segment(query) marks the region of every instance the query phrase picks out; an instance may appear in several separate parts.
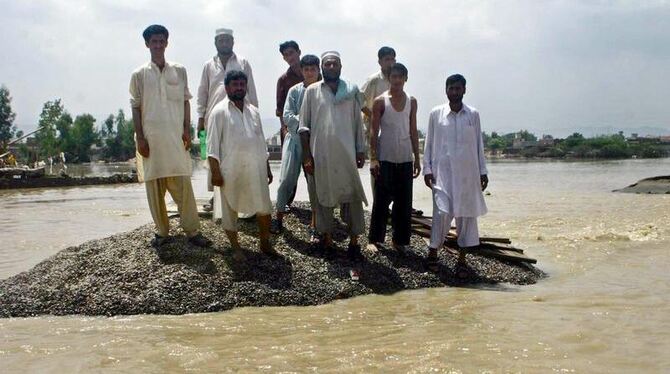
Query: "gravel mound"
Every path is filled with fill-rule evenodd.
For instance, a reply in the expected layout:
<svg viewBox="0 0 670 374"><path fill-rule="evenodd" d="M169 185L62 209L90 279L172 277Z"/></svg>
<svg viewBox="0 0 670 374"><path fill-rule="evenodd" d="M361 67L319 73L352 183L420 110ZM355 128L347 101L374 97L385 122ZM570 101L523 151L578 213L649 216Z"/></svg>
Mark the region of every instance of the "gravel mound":
<svg viewBox="0 0 670 374"><path fill-rule="evenodd" d="M189 244L175 219L171 220L173 240L158 251L149 245L155 225L149 224L130 231L65 249L26 272L0 281L0 317L79 314L89 315L177 314L222 311L237 307L258 306L315 305L338 299L368 294L388 294L407 289L494 283L531 284L546 275L532 266L513 264L467 254L467 277L461 278L455 274L456 256L441 250L439 271L431 274L425 267L426 244L419 236L412 236L412 248L402 255L390 249L372 254L363 250L366 259L357 263L346 259L345 253L348 240L342 223L338 221L338 228L334 234L337 250L327 252L309 245L309 211L306 203L296 203L284 220L285 230L272 238L274 247L282 256L273 258L264 255L258 249L256 220L240 221L240 242L244 248L245 260L235 260L222 228L209 219L202 219L202 233L214 242L213 247L202 249ZM362 271L359 281L352 280L349 271L355 266ZM361 244L364 249L367 241L361 236Z"/></svg>

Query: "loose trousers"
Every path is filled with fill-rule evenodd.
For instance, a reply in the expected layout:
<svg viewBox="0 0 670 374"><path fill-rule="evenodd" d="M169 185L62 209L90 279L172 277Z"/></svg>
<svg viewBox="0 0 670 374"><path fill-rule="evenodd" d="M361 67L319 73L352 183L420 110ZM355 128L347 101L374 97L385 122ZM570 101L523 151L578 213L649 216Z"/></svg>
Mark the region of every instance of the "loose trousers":
<svg viewBox="0 0 670 374"><path fill-rule="evenodd" d="M435 198L433 196L433 216L430 243L430 248L441 248L451 227L451 223L455 218L456 222L457 242L460 247L470 247L480 245L477 218L477 217L454 217L452 214L448 214L440 211L435 202Z"/></svg>
<svg viewBox="0 0 670 374"><path fill-rule="evenodd" d="M389 211L389 205L393 202L391 214L391 221L393 229L393 243L397 245L408 245L410 241L411 229L412 196L413 182L413 162L395 163L380 161L380 175L375 182L375 190L369 234L368 238L370 242L383 243L385 239Z"/></svg>
<svg viewBox="0 0 670 374"><path fill-rule="evenodd" d="M187 236L193 236L198 232L200 225L196 204L191 182L190 176L175 176L155 179L145 182L145 186L149 205L153 220L158 229L158 234L164 237L169 235L169 223L165 199L165 194L167 190L177 205L180 216L180 224Z"/></svg>
<svg viewBox="0 0 670 374"><path fill-rule="evenodd" d="M364 216L363 205L362 201L358 201L354 202L341 204L340 210L341 218L348 226L348 234L352 236L363 234L365 225ZM323 206L317 202L315 205L316 219L316 228L319 233L332 233L334 226L334 208Z"/></svg>

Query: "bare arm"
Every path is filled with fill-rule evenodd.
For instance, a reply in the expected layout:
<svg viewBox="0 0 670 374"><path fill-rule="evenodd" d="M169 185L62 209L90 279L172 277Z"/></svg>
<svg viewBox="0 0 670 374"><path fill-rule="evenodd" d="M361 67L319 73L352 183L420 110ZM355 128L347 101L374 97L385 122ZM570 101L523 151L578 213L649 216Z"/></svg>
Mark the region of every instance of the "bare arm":
<svg viewBox="0 0 670 374"><path fill-rule="evenodd" d="M370 170L374 177L378 177L380 165L379 164L377 151L378 139L381 123L381 118L383 115L385 107L383 98L376 98L372 107L372 114L370 134Z"/></svg>
<svg viewBox="0 0 670 374"><path fill-rule="evenodd" d="M198 132L204 130L205 130L205 123L204 118L205 116L209 98L209 87L208 64L205 64L202 73L200 84L198 88L197 99L197 107L196 107L198 118Z"/></svg>
<svg viewBox="0 0 670 374"><path fill-rule="evenodd" d="M191 146L190 124L191 120L190 111L190 103L188 100L184 100L184 119L183 128L182 141L183 139L185 150L189 150Z"/></svg>
<svg viewBox="0 0 670 374"><path fill-rule="evenodd" d="M421 163L419 151L419 146L417 126L416 116L417 110L417 100L411 96L410 126L410 135L414 157L413 176L415 178L419 176L421 171Z"/></svg>

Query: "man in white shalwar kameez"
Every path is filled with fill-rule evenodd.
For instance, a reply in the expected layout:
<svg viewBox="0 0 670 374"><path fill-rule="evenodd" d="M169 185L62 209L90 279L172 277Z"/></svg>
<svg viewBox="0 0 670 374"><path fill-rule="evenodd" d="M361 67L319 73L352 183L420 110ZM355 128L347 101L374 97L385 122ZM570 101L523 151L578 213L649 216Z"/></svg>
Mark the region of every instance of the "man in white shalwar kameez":
<svg viewBox="0 0 670 374"><path fill-rule="evenodd" d="M325 248L332 247L333 211L336 206L341 206L342 217L347 224L350 238L348 253L351 259L360 259L360 247L357 237L364 232L364 220L363 203L367 204L358 169L363 167L366 149L361 114L360 92L356 86L340 79L341 65L339 53L331 51L322 55L322 70L323 80L310 85L305 92L300 114L300 132L303 148L303 163L306 173L314 175L317 205L315 206L317 231L323 234L322 244Z"/></svg>
<svg viewBox="0 0 670 374"><path fill-rule="evenodd" d="M446 92L449 103L435 107L431 112L425 144L423 170L426 185L433 190L433 218L429 248L428 265L434 270L437 264L437 250L441 248L450 229L452 220L456 219L457 242L460 248L475 247L480 244L476 217L486 214L487 210L482 191L488 186L487 170L484 154L479 113L472 107L463 104L462 99L465 92L466 79L458 73L449 77L446 82ZM459 262L464 261L464 254L462 250Z"/></svg>
<svg viewBox="0 0 670 374"><path fill-rule="evenodd" d="M226 74L225 83L227 97L214 107L208 121L207 140L207 153L212 175L211 182L215 186L214 205L214 217L219 218L238 259L241 255L238 235L237 220L238 214L256 215L260 234L260 249L265 253L273 255L277 254L272 248L269 240L270 216L272 210L268 185L272 180L272 174L269 166L267 148L258 109L245 100L247 80L245 73L238 71L230 71Z"/></svg>
<svg viewBox="0 0 670 374"><path fill-rule="evenodd" d="M234 70L242 71L246 74L248 79L246 99L254 106L258 108L258 102L251 64L243 57L233 52L234 43L233 30L226 28L220 28L215 30L214 44L217 51L217 55L205 62L202 73L197 95L197 105L196 109L198 117L198 135L201 131L206 130L206 124L214 106L226 97L226 91L224 85L224 79L227 72ZM213 192L213 187L211 184L211 171L208 174L208 190ZM211 210L212 206L208 203L205 207L206 210Z"/></svg>
<svg viewBox="0 0 670 374"><path fill-rule="evenodd" d="M188 89L186 70L182 65L165 61L165 50L168 44L168 30L160 25L153 25L144 30L143 37L151 56L151 61L135 70L132 75L129 89L137 148L138 180L144 181L151 213L158 230L152 242L152 246L159 247L169 240L169 223L165 201L165 191L169 191L179 210L181 226L188 237L189 242L200 247L208 246L212 243L199 233L200 224L190 178L191 174L190 145L190 93Z"/></svg>

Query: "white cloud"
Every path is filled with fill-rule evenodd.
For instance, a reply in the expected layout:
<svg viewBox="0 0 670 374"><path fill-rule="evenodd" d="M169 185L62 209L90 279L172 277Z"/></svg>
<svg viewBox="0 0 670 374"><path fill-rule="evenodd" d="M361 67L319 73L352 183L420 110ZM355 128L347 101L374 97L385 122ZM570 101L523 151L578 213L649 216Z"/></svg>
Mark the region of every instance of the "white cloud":
<svg viewBox="0 0 670 374"><path fill-rule="evenodd" d="M131 71L149 57L139 34L150 23L162 23L171 30L168 58L187 66L192 93L196 91L203 62L214 54L213 30L224 25L236 30L236 51L251 60L259 91L260 107L264 118L274 118L275 80L286 68L277 50L279 42L292 38L299 42L304 53L319 53L328 49L339 49L343 56L343 75L359 84L377 69L376 52L381 45L392 45L411 72L407 88L419 101L419 127L424 127L430 107L444 102L443 81L449 73L462 72L468 79L467 101L481 110L484 130L528 128L546 132L563 127L614 126L668 126L670 107L663 104L670 95L668 86L670 51L669 6L664 2L476 1L381 1L344 0L337 2L299 0L290 2L266 1L187 1L177 2L125 0L19 2L0 0L0 47L0 83L6 84L13 95L18 124L27 129L35 126L43 102L60 97L71 114L91 113L101 120L121 107L128 112L127 87Z"/></svg>

